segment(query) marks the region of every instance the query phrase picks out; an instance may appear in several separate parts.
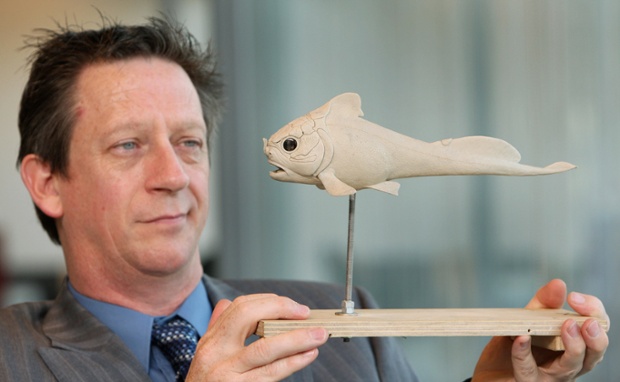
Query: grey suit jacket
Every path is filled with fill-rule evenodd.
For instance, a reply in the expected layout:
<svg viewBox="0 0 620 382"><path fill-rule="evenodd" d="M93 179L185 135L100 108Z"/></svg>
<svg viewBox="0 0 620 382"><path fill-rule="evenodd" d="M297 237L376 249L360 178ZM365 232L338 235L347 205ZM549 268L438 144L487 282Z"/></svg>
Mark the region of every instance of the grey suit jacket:
<svg viewBox="0 0 620 382"><path fill-rule="evenodd" d="M0 310L0 381L72 381L150 381L149 377L139 362L119 338L78 303L65 286L54 301L20 304ZM355 338L346 343L340 339L330 339L327 344L321 347L318 359L310 366L289 377L285 381L418 381L393 338ZM233 299L238 296L251 293L270 292L290 297L313 308L338 308L342 298L342 287L322 283L277 281L221 281L204 276L204 280L212 304L223 298ZM370 296L362 290L356 290L356 307L369 308L376 307Z"/></svg>

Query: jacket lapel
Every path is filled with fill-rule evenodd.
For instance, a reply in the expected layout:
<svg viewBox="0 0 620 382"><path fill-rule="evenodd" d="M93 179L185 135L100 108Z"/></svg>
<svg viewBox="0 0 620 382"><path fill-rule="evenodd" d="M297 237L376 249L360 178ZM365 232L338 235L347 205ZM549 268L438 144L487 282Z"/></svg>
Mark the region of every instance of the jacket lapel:
<svg viewBox="0 0 620 382"><path fill-rule="evenodd" d="M111 331L78 303L69 292L65 281L60 293L54 302L43 322L42 329L51 342L51 347L43 347L39 349L39 354L52 372L59 381L119 381L123 380L140 381L150 381L148 375L139 362L118 336Z"/></svg>
<svg viewBox="0 0 620 382"><path fill-rule="evenodd" d="M40 347L38 352L50 370L60 382L120 381L125 380L148 382L150 378L139 362L118 336L117 336L85 309L73 298L65 283L42 323L42 329L52 344L48 347ZM207 289L209 298L213 307L221 299L234 299L246 293L236 289L224 282L204 276L203 281ZM287 382L310 382L314 380L310 367L298 372L286 379ZM255 335L249 339L248 344L258 339Z"/></svg>

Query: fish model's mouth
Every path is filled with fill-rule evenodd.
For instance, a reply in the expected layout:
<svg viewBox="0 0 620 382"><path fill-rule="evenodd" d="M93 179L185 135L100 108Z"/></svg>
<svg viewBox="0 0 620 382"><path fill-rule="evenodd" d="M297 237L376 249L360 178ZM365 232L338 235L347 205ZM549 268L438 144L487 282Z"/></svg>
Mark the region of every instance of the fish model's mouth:
<svg viewBox="0 0 620 382"><path fill-rule="evenodd" d="M272 165L277 168L276 169L271 171L272 172L281 172L285 171L284 168L281 167L274 163L270 162L268 163Z"/></svg>
<svg viewBox="0 0 620 382"><path fill-rule="evenodd" d="M278 150L273 149L273 146L268 141L264 139L264 151L267 157L267 163L276 168L269 172L270 177L275 180L285 182L291 182L307 184L316 184L318 181L312 178L298 173L295 168L289 168L279 163L278 157L282 156ZM291 165L294 167L294 163Z"/></svg>
<svg viewBox="0 0 620 382"><path fill-rule="evenodd" d="M268 159L268 163L273 166L277 168L269 173L271 177L275 179L279 177L279 175L285 175L289 172L284 168L282 167L272 159L271 159L273 155L272 150L270 146L274 146L269 144L269 141L264 138L263 137L263 141L264 145L263 150Z"/></svg>
<svg viewBox="0 0 620 382"><path fill-rule="evenodd" d="M272 161L268 161L268 163L276 168L276 169L269 172L270 176L274 177L279 177L280 175L284 175L288 173L288 171L284 168L280 166L276 163Z"/></svg>
<svg viewBox="0 0 620 382"><path fill-rule="evenodd" d="M282 173L285 173L285 170L279 167L274 170L270 171L270 174L275 175Z"/></svg>

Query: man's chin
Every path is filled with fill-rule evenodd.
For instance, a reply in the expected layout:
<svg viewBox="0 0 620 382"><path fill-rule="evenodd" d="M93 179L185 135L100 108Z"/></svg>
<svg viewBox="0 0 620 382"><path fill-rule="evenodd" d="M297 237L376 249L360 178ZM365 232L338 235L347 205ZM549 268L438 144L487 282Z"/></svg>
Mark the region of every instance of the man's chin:
<svg viewBox="0 0 620 382"><path fill-rule="evenodd" d="M173 248L163 248L159 247L157 251L142 255L137 260L136 268L140 268L140 272L146 274L157 277L166 277L191 273L191 269L201 268L200 258L197 250L190 251L189 249Z"/></svg>

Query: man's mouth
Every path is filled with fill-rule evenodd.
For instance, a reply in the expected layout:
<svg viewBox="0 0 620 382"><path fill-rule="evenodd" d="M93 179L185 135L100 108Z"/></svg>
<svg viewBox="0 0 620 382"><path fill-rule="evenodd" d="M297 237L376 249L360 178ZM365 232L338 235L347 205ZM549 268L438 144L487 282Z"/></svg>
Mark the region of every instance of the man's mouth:
<svg viewBox="0 0 620 382"><path fill-rule="evenodd" d="M144 222L147 223L172 223L180 221L185 218L188 214L179 213L175 213L177 214L166 214L153 217L145 220Z"/></svg>

